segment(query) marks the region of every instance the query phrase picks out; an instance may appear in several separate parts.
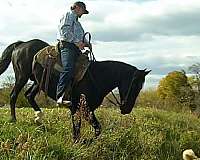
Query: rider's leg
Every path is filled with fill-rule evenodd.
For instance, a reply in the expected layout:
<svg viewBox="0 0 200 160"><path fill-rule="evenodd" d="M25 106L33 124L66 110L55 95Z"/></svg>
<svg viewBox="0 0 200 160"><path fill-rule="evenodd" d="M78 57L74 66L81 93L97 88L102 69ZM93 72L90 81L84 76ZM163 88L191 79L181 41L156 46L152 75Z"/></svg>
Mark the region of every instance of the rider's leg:
<svg viewBox="0 0 200 160"><path fill-rule="evenodd" d="M61 59L63 68L63 72L60 73L60 76L59 81L57 87L57 103L62 103L62 99L64 95L64 93L69 84L72 79L73 74L76 60L78 56L78 55L73 48L69 46L64 46L66 47L61 48Z"/></svg>

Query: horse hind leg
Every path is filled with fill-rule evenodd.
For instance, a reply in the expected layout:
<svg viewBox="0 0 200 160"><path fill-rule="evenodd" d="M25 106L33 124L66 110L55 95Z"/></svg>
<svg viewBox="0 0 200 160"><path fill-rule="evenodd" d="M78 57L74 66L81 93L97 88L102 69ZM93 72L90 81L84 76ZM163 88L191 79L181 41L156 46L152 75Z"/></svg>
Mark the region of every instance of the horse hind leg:
<svg viewBox="0 0 200 160"><path fill-rule="evenodd" d="M25 91L24 95L27 99L27 96L31 91L33 88L34 84L33 84Z"/></svg>
<svg viewBox="0 0 200 160"><path fill-rule="evenodd" d="M17 98L21 90L27 82L29 80L27 79L19 79L21 80L16 80L15 84L11 92L10 97L10 103L11 113L11 117L10 121L12 122L16 122L16 114L15 110Z"/></svg>
<svg viewBox="0 0 200 160"><path fill-rule="evenodd" d="M41 111L41 110L37 104L34 98L35 98L35 97L39 90L39 85L35 83L25 92L25 97L26 97L29 103L32 107L34 110L35 111Z"/></svg>
<svg viewBox="0 0 200 160"><path fill-rule="evenodd" d="M39 90L39 84L35 83L26 91L25 95L30 105L31 105L35 112L35 123L39 125L43 124L42 123L43 113L39 107L35 100L35 96L36 96Z"/></svg>

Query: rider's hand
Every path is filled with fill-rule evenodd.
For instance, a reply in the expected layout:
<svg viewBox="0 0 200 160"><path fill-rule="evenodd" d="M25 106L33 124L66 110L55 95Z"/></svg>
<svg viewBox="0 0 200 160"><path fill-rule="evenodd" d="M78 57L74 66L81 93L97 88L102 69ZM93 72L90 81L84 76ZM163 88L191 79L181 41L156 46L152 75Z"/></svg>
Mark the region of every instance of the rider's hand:
<svg viewBox="0 0 200 160"><path fill-rule="evenodd" d="M91 50L89 51L92 51L92 44L90 43L85 43L85 47L87 47Z"/></svg>
<svg viewBox="0 0 200 160"><path fill-rule="evenodd" d="M86 45L85 46L85 42L84 44L81 40L80 42L76 43L76 46L81 50L83 50Z"/></svg>

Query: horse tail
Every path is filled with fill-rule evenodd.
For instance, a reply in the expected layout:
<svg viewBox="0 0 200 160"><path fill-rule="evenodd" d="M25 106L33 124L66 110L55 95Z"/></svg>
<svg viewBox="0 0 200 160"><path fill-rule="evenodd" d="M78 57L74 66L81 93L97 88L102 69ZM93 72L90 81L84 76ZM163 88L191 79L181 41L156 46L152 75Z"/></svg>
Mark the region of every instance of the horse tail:
<svg viewBox="0 0 200 160"><path fill-rule="evenodd" d="M4 50L0 59L0 75L7 69L11 61L12 54L16 47L20 45L20 44L24 42L21 41L18 41L10 45Z"/></svg>

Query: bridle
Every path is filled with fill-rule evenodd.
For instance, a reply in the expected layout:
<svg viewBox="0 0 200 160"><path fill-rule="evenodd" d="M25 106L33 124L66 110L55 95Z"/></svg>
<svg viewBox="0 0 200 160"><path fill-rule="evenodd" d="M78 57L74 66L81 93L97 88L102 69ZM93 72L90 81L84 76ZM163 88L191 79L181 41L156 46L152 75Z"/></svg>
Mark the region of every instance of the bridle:
<svg viewBox="0 0 200 160"><path fill-rule="evenodd" d="M113 92L112 90L111 93L114 98L116 102L113 101L107 97L105 97L108 101L116 106L122 106L126 104L128 100L128 98L130 94L131 89L133 85L133 81L135 80L135 77L133 77L130 84L128 88L128 91L125 96L125 99L122 101L120 97L120 101L119 101Z"/></svg>
<svg viewBox="0 0 200 160"><path fill-rule="evenodd" d="M135 78L135 76L132 77L131 82L128 88L128 92L126 93L125 98L123 102L122 105L125 105L127 102L128 101L128 97L129 97L131 91L131 89L133 85L133 83L136 78ZM135 71L136 73L137 71ZM135 74L134 75L135 75Z"/></svg>
<svg viewBox="0 0 200 160"><path fill-rule="evenodd" d="M128 91L125 96L125 98L122 102L122 100L120 97L120 102L114 93L112 92L114 91L110 91L116 102L115 102L106 96L105 98L111 103L115 105L116 106L120 106L120 107L125 105L127 103L129 95L130 95L131 89L133 85L133 83L135 79L134 75L131 80L131 82L128 88ZM90 71L88 70L89 75L94 84L97 84L94 82L96 82L92 75ZM100 88L95 85L97 91L100 92Z"/></svg>

